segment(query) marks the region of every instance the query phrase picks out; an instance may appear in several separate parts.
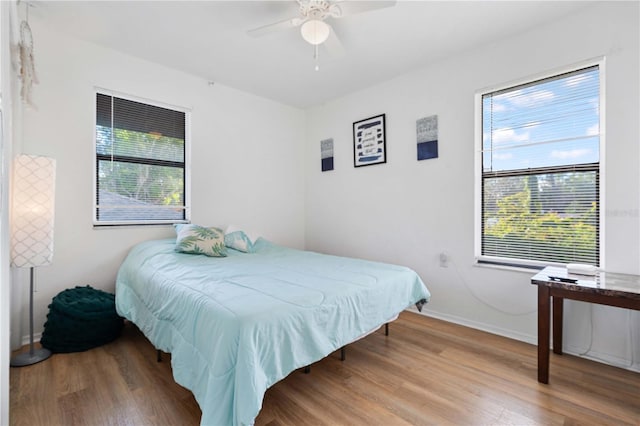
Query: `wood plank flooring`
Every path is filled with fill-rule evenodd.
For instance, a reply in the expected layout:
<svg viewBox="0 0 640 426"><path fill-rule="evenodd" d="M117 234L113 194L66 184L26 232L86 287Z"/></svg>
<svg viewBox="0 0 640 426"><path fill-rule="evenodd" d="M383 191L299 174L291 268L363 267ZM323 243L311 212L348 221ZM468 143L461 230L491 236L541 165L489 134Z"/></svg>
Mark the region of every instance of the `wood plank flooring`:
<svg viewBox="0 0 640 426"><path fill-rule="evenodd" d="M536 347L531 345L411 313L406 311L390 327L390 336L386 337L381 330L347 347L346 360L342 363L338 352L313 365L309 375L297 370L267 391L256 425L525 425L532 424L555 425L640 425L640 374L567 355L551 355L550 385L537 383ZM173 382L168 354L157 364L154 348L132 324L127 324L121 338L110 344L83 353L57 354L48 360L32 366L11 369L10 425L199 425L201 411L191 393Z"/></svg>

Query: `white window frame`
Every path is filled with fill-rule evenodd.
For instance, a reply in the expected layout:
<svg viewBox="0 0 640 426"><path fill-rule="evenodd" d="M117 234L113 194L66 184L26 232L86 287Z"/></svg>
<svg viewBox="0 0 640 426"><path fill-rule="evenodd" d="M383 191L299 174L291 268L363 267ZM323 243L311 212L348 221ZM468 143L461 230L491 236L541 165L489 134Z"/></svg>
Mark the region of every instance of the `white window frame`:
<svg viewBox="0 0 640 426"><path fill-rule="evenodd" d="M115 91L98 87L94 87L91 105L94 125L93 130L93 149L92 153L93 173L93 203L92 215L94 228L98 228L114 226L147 225L163 225L179 223L190 223L191 219L191 109L166 103L160 102ZM185 201L184 212L184 220L140 220L112 221L98 220L97 213L98 207L97 202L98 198L97 165L96 157L97 149L97 133L96 100L98 94L102 94L141 103L182 112L185 114L185 136L184 197Z"/></svg>
<svg viewBox="0 0 640 426"><path fill-rule="evenodd" d="M475 109L474 132L475 152L474 161L475 167L474 206L474 252L476 264L481 265L511 268L539 269L546 266L566 266L561 263L536 261L532 260L495 257L482 255L482 193L483 171L483 142L482 127L483 95L490 93L549 78L586 68L595 66L599 66L599 128L600 132L599 145L599 238L599 269L605 269L605 223L604 219L606 178L605 168L606 112L606 92L605 88L606 74L604 57L599 57L568 66L555 69L505 83L480 89L475 94L474 99Z"/></svg>

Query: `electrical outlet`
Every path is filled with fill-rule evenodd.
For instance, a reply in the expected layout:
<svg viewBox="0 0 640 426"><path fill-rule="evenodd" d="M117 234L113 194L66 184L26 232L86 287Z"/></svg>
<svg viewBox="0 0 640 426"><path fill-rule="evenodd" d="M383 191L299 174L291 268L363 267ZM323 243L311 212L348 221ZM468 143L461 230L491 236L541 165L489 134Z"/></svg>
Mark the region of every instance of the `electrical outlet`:
<svg viewBox="0 0 640 426"><path fill-rule="evenodd" d="M442 252L439 256L440 267L447 268L449 263L449 257L446 253Z"/></svg>

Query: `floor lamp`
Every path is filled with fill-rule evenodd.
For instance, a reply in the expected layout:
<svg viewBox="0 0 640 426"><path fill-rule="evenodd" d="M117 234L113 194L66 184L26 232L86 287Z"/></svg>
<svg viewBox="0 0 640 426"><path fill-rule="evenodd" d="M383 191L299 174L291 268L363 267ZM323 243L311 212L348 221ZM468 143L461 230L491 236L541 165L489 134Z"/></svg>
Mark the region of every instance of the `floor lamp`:
<svg viewBox="0 0 640 426"><path fill-rule="evenodd" d="M12 266L23 268L30 267L30 351L14 356L10 362L11 367L18 367L31 365L46 359L51 355L50 351L44 348L34 349L33 303L34 293L34 267L51 265L53 254L54 206L55 196L55 160L47 157L26 155L21 155L15 158L13 169L13 187L11 229L11 262Z"/></svg>

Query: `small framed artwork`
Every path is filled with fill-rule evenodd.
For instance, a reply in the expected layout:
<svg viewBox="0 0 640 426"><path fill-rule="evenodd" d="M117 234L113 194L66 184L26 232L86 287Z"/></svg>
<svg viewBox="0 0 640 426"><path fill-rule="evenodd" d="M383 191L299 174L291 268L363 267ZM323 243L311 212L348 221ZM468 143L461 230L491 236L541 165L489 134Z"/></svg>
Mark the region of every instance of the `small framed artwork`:
<svg viewBox="0 0 640 426"><path fill-rule="evenodd" d="M334 155L333 138L328 138L330 139L321 140L321 170L322 172L334 170Z"/></svg>
<svg viewBox="0 0 640 426"><path fill-rule="evenodd" d="M436 114L431 116L422 118L416 121L417 149L417 161L435 158L438 158L438 118Z"/></svg>
<svg viewBox="0 0 640 426"><path fill-rule="evenodd" d="M354 167L366 166L375 164L386 163L386 144L385 121L385 114L381 114L370 118L359 121L353 123L354 162Z"/></svg>

